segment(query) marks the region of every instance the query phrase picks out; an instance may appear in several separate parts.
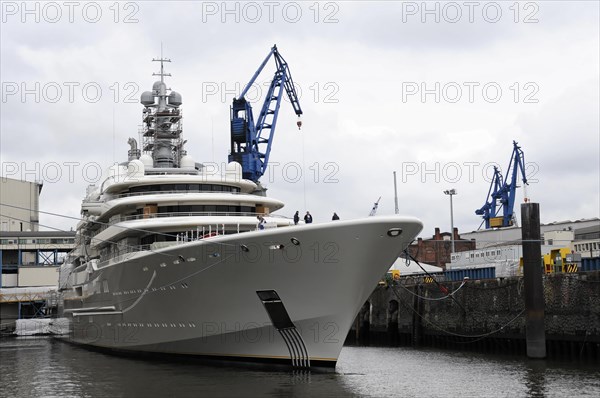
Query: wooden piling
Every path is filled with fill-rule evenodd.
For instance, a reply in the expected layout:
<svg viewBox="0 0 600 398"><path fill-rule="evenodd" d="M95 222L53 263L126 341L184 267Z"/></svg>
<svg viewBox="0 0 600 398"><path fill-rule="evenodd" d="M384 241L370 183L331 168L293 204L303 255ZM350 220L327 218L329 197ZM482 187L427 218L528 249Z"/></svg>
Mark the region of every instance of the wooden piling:
<svg viewBox="0 0 600 398"><path fill-rule="evenodd" d="M414 286L415 294L413 298L413 305L412 328L412 344L415 348L421 346L423 341L421 321L420 315L422 314L422 301L420 297L423 292L422 285L418 284Z"/></svg>

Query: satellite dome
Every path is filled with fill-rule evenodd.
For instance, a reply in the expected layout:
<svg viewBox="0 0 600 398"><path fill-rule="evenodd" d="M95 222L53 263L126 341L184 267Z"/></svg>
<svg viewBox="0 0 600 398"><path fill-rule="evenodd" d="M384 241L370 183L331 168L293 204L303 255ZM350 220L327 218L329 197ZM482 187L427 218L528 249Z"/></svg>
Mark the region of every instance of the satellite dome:
<svg viewBox="0 0 600 398"><path fill-rule="evenodd" d="M170 95L168 97L168 101L170 105L176 106L180 106L182 103L182 95L174 91L172 91Z"/></svg>
<svg viewBox="0 0 600 398"><path fill-rule="evenodd" d="M229 179L236 181L240 181L242 178L242 167L240 163L233 161L235 162L229 162L226 166L226 178Z"/></svg>
<svg viewBox="0 0 600 398"><path fill-rule="evenodd" d="M141 98L141 103L146 106L151 105L153 105L155 101L153 92L148 91L146 91L142 93Z"/></svg>
<svg viewBox="0 0 600 398"><path fill-rule="evenodd" d="M130 179L138 179L144 176L145 168L144 163L138 159L134 159L128 163L127 177Z"/></svg>
<svg viewBox="0 0 600 398"><path fill-rule="evenodd" d="M147 154L142 154L139 159L139 161L141 161L144 166L144 167L151 168L153 167L153 160L151 156Z"/></svg>
<svg viewBox="0 0 600 398"><path fill-rule="evenodd" d="M195 169L195 162L193 158L189 155L184 155L183 157L182 155L180 162L180 166L181 168L190 169Z"/></svg>

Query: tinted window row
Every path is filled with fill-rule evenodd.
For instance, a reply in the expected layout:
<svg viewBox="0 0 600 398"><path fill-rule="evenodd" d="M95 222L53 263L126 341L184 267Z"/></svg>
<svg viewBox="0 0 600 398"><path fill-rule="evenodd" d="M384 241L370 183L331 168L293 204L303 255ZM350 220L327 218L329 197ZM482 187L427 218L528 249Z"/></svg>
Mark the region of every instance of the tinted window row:
<svg viewBox="0 0 600 398"><path fill-rule="evenodd" d="M171 206L158 206L158 213L172 213L215 212L227 212L231 213L235 212L238 213L242 212L247 213L255 213L255 207L247 206L219 205L175 205ZM137 214L143 214L143 208L137 209Z"/></svg>
<svg viewBox="0 0 600 398"><path fill-rule="evenodd" d="M47 239L43 238L37 239L18 239L4 239L0 240L0 244L18 244L34 244L74 244L74 238L70 238L62 239L64 238L54 239Z"/></svg>
<svg viewBox="0 0 600 398"><path fill-rule="evenodd" d="M208 184L163 184L159 185L151 185L132 187L129 190L130 193L152 192L165 191L178 191L180 192L184 191L195 192L218 192L222 191L227 192L240 192L240 188L226 185Z"/></svg>

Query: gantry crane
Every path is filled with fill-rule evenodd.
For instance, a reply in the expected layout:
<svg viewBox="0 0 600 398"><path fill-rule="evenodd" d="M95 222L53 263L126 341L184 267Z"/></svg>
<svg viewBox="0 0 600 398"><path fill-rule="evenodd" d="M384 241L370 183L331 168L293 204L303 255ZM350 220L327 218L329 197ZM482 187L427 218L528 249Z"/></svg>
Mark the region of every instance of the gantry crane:
<svg viewBox="0 0 600 398"><path fill-rule="evenodd" d="M302 112L289 68L287 64L274 45L269 53L238 97L234 98L231 110L231 152L229 156L229 161L235 161L241 164L243 178L257 182L266 171L273 140L279 110L284 88L298 118ZM269 60L273 55L277 68L268 90L258 118L255 124L251 105L245 97L247 93ZM298 120L297 125L300 130L302 121Z"/></svg>
<svg viewBox="0 0 600 398"><path fill-rule="evenodd" d="M515 202L517 183L517 176L519 169L521 172L522 180L525 185L528 185L525 170L524 154L516 141L513 141L513 151L509 165L506 172L506 177L504 181L500 170L494 165L494 175L489 189L486 203L479 209L474 212L478 215L483 216L486 229L497 227L507 227L513 225L514 213L513 211ZM528 201L527 195L525 194L524 202ZM504 211L500 216L500 210ZM510 175L510 182L507 180Z"/></svg>

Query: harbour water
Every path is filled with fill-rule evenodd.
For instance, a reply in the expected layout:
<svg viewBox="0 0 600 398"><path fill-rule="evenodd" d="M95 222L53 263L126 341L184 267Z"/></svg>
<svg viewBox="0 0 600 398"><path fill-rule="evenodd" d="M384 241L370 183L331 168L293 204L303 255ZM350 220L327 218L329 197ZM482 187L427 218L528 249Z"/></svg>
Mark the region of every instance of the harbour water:
<svg viewBox="0 0 600 398"><path fill-rule="evenodd" d="M47 337L7 338L0 340L0 397L162 397L166 396L221 397L246 396L289 397L477 397L600 397L600 363L563 362L465 352L399 347L344 347L335 372L290 371L257 369L240 366L221 366L189 362L127 358L91 351Z"/></svg>

